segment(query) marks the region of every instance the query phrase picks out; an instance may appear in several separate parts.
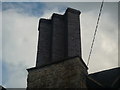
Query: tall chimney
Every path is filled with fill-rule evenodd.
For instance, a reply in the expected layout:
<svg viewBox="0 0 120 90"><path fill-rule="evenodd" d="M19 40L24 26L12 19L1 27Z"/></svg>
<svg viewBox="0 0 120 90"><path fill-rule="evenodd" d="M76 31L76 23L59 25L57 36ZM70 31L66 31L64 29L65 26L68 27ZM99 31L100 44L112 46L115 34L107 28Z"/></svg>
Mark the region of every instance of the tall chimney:
<svg viewBox="0 0 120 90"><path fill-rule="evenodd" d="M29 90L31 90L35 88L87 88L86 82L87 74L88 76L87 69L88 69L86 65L83 61L82 59L81 48L81 44L80 25L80 18L79 20L80 11L74 9L68 8L65 13L64 15L55 14L55 12L52 16L51 19L47 20L48 19L40 19L39 26L39 32L38 47L37 56L36 67L28 69L27 88Z"/></svg>
<svg viewBox="0 0 120 90"><path fill-rule="evenodd" d="M44 19L40 19L39 26L39 33L38 46L37 57L36 66L38 67L42 66L56 62L69 58L77 56L80 57L82 57L81 50L81 44L80 27L80 18L79 20L80 11L74 9L68 8L65 13L64 15L56 14L54 13L52 16L51 20Z"/></svg>

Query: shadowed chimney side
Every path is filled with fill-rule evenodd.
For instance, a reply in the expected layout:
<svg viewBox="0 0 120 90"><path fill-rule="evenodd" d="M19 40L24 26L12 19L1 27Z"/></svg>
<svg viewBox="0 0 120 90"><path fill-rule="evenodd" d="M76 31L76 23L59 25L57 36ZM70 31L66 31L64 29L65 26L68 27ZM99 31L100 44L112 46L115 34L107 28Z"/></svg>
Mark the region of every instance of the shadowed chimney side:
<svg viewBox="0 0 120 90"><path fill-rule="evenodd" d="M63 60L65 57L65 50L66 52L65 47L65 33L66 27L65 29L66 24L65 26L64 16L63 15L55 14L55 12L52 16L52 30L53 28L52 37L52 59L53 63L55 61Z"/></svg>
<svg viewBox="0 0 120 90"><path fill-rule="evenodd" d="M38 46L37 56L36 67L37 67L47 64L51 61L50 52L51 54L51 35L52 29L51 28L52 24L51 26L51 20L44 19L40 19L39 24L38 30L39 30Z"/></svg>
<svg viewBox="0 0 120 90"><path fill-rule="evenodd" d="M78 56L82 58L82 56L81 52L82 54L81 49L81 40L80 25L80 20L79 16L81 12L77 10L69 8L65 11L67 12L65 14L66 20L67 26L66 24L67 30L67 36L66 34L67 38L67 50L68 48L67 52L67 56L70 57Z"/></svg>
<svg viewBox="0 0 120 90"><path fill-rule="evenodd" d="M81 12L77 10L69 8L68 8L65 13L64 15L55 14L55 12L52 16L52 31L53 29L52 36L52 50L51 54L52 56L52 60L53 62L56 61L62 60L68 58L78 56L82 58L81 45L80 24L80 20L79 16Z"/></svg>

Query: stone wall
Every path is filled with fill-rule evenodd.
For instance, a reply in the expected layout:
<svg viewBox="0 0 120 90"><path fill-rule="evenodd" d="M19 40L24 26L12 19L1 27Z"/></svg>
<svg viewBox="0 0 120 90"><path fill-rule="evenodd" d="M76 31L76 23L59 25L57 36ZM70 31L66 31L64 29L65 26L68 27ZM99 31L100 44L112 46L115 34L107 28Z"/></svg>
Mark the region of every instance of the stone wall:
<svg viewBox="0 0 120 90"><path fill-rule="evenodd" d="M28 76L27 83L27 89L29 90L33 88L86 88L86 82L87 72L87 68L81 58L77 57L75 57L70 59L69 59L61 61L62 62L55 63L51 65L49 65L39 68L34 68L28 69L28 74L29 72Z"/></svg>

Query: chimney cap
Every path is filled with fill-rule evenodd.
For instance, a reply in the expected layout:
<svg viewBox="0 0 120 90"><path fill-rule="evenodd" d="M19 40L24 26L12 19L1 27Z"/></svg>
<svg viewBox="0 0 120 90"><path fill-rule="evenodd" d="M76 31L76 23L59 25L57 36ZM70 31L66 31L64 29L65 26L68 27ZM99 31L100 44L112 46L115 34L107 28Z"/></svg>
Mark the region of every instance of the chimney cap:
<svg viewBox="0 0 120 90"><path fill-rule="evenodd" d="M51 17L52 19L55 18L61 18L59 19L63 18L63 15L55 13L53 13Z"/></svg>
<svg viewBox="0 0 120 90"><path fill-rule="evenodd" d="M52 21L49 19L41 18L39 21L38 32L40 29L40 24L43 23L47 23L45 24L49 23L48 24Z"/></svg>
<svg viewBox="0 0 120 90"><path fill-rule="evenodd" d="M65 13L70 12L76 14L80 14L82 13L78 10L71 8L68 7Z"/></svg>

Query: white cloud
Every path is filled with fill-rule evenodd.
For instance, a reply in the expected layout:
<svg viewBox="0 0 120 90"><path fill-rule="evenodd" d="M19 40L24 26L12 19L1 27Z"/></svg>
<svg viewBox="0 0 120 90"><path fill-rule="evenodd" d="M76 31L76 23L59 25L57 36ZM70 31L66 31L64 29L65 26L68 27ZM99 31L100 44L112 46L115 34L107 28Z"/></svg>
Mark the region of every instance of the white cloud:
<svg viewBox="0 0 120 90"><path fill-rule="evenodd" d="M37 32L38 32L37 30L38 18L34 17L32 17L22 14L17 13L13 10L9 10L7 11L3 11L3 41L3 60L8 61L6 62L11 63L17 65L15 64L23 63L28 66L34 66L35 63L33 63L35 59L36 52L37 40ZM30 49L30 53L29 51ZM12 17L9 17L10 16Z"/></svg>
<svg viewBox="0 0 120 90"><path fill-rule="evenodd" d="M3 19L2 17L3 23L2 21L3 27L3 59L5 63L6 61L8 68L9 66L9 73L10 73L8 81L3 84L5 87L10 88L17 88L26 87L27 77L27 73L26 69L29 68L34 67L36 63L37 44L38 34L38 24L39 18L32 16L26 15L28 14L22 13L22 14L17 12L16 9L8 9L10 10L3 11ZM44 15L40 17L43 18L50 18L53 12L59 13L57 8L52 10L45 10ZM9 17L10 16L12 17ZM3 77L4 79L4 76Z"/></svg>
<svg viewBox="0 0 120 90"><path fill-rule="evenodd" d="M9 68L10 74L9 80L7 81L5 86L7 85L8 89L10 87L25 87L26 85L26 78L27 72L28 71L24 70L30 67L35 66L36 55L37 45L37 39L38 35L37 34L38 32L37 27L38 21L39 19L35 17L29 16L25 14L21 14L16 12L17 11L11 10L6 10L8 11L3 11L3 23L2 21L3 27L3 58L4 62L7 62ZM13 82L15 83L12 83Z"/></svg>
<svg viewBox="0 0 120 90"><path fill-rule="evenodd" d="M9 73L9 77L7 81L6 79L6 82L3 83L4 86L8 88L26 88L27 82L26 83L27 79L27 73L26 68L28 67L25 67L23 63L19 65L9 64L8 63L9 70L8 68ZM4 76L3 75L3 77L4 77Z"/></svg>
<svg viewBox="0 0 120 90"><path fill-rule="evenodd" d="M91 57L89 65L89 73L96 72L103 70L108 69L115 67L119 66L118 65L118 28L117 17L113 19L113 18L110 17L109 13L105 12L107 13L104 13L101 17L100 23L98 29L98 30L95 41L92 54ZM97 18L95 14L96 13L91 12L87 12L83 14L82 13L81 19L82 35L82 40L83 44L82 45L83 53L83 57L86 63L87 61L89 52L91 43L92 40L95 27Z"/></svg>
<svg viewBox="0 0 120 90"><path fill-rule="evenodd" d="M51 10L52 9L48 9L44 10L44 12L42 16L40 17L43 18L50 19L53 13L62 14L65 12L59 12L58 8L54 8Z"/></svg>

